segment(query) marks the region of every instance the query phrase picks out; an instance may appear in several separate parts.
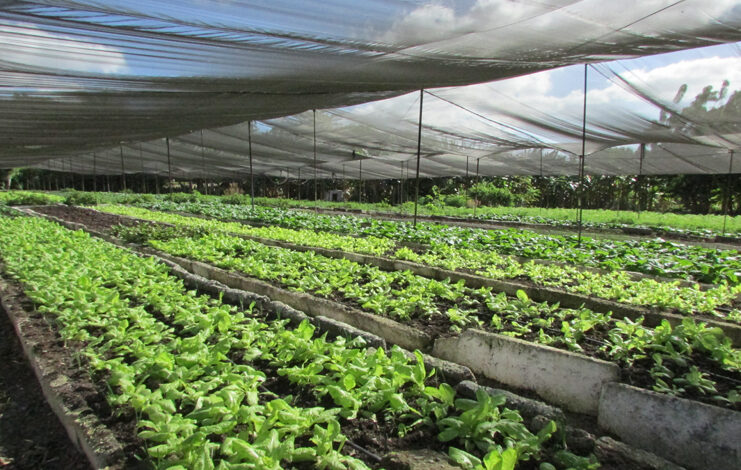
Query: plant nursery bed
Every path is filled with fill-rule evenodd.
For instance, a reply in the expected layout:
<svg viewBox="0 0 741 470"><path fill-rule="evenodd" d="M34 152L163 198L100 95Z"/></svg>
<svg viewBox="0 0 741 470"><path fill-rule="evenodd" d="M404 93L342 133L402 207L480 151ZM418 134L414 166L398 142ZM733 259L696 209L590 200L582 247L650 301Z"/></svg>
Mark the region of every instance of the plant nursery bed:
<svg viewBox="0 0 741 470"><path fill-rule="evenodd" d="M467 367L485 376L509 385L533 390L541 396L570 410L599 416L603 414L606 385L617 383L621 378L640 384L640 365L626 373L613 363L558 349L508 337L497 333L468 329L461 334L440 338L406 325L341 304L333 300L319 298L305 293L289 291L278 286L232 272L201 262L167 254L147 248L142 251L179 264L190 272L236 288L260 293L315 316L321 315L337 319L338 312L342 313L341 321L384 338L389 343L402 344L412 349L432 349L437 355ZM716 409L727 414L733 426L740 422L741 414L736 411L703 404L694 400L684 400L691 407ZM671 459L671 453L660 447L649 449ZM702 450L688 441L682 441L686 448ZM730 387L738 383L738 378L731 377ZM589 347L583 351L589 354Z"/></svg>
<svg viewBox="0 0 741 470"><path fill-rule="evenodd" d="M564 307L577 308L582 306L597 312L611 312L618 318L626 317L634 320L644 317L646 325L657 326L665 319L673 325L678 325L687 314L615 301L579 293L569 292L562 288L539 285L526 278L515 280L489 278L467 269L452 270L420 263L366 254L306 245L300 245L290 242L242 234L232 234L245 239L253 240L265 245L281 247L296 251L307 252L311 251L331 258L343 258L354 262L372 265L387 271L400 271L407 270L424 277L440 280L462 281L472 288L487 287L499 292L505 292L509 295L516 295L517 291L522 290L532 299L539 302L557 302ZM89 209L73 208L58 206L40 208L39 212L52 215L57 215L67 220L87 223L89 227L99 231L107 229L115 225L116 215ZM724 330L737 347L741 343L741 325L708 314L696 313L691 317ZM139 222L153 225L155 222L119 215L122 225L130 226ZM741 303L737 298L734 304L738 309ZM682 283L683 287L695 285L691 283ZM647 277L636 273L639 279ZM734 306L722 307L729 310ZM703 286L704 290L713 286ZM97 213L102 214L99 221Z"/></svg>
<svg viewBox="0 0 741 470"><path fill-rule="evenodd" d="M475 371L497 379L511 386L518 386L531 389L536 384L536 390L550 402L560 404L569 410L597 414L605 429L619 435L627 442L652 454L641 453L606 438L598 439L595 446L607 458L625 464L627 459L634 468L650 468L651 463L665 469L676 468L651 454L674 458L677 440L669 427L663 428L661 436L656 437L656 416L664 413L663 409L656 411L653 418L645 413L642 420L629 420L631 429L639 433L654 435L653 439L631 439L630 432L620 428L626 416L637 416L639 411L625 412L625 404L615 404L614 386L619 386L623 394L651 395L654 400L678 400L671 397L616 383L618 368L613 364L591 359L575 354L540 346L534 349L531 344L498 335L489 335L487 340L506 344L495 351L481 351L480 346L464 339L468 336L487 336L482 332L469 330L460 336L436 341L434 354L454 362L467 364ZM724 430L736 430L741 423L741 416L736 412L702 404L689 400L679 400L685 404L679 414L661 421L671 420L673 427L701 427L719 417ZM689 437L695 431L689 431L681 438L682 456L696 454L709 446L718 451L714 460L719 469L734 468L728 464L734 460L739 451L733 432ZM509 395L508 405L519 409L525 417L546 416L550 419L557 419L564 415L559 410L517 395ZM489 371L486 364L492 360L496 362L514 362L497 370ZM688 468L705 468L696 460L680 460L691 464ZM663 442L667 440L676 444L668 448ZM620 424L611 424L621 416L623 420ZM370 432L371 441L377 438ZM468 383L468 389L477 387ZM464 338L463 345L458 338ZM389 449L395 447L387 443ZM598 413L593 412L596 405Z"/></svg>
<svg viewBox="0 0 741 470"><path fill-rule="evenodd" d="M388 271L402 271L407 270L424 277L440 280L464 281L466 285L474 288L489 287L498 292L504 292L513 296L521 289L532 299L539 302L558 303L562 306L572 308L584 307L597 312L611 312L618 317L626 317L632 320L645 317L645 324L651 326L659 325L663 319L674 325L680 324L686 315L617 302L586 295L567 292L562 289L540 286L528 280L511 281L488 278L466 270L455 271L408 261L317 247L309 247L281 241L244 235L234 235L247 239L253 240L266 245L276 246L298 251L312 251L329 257L346 259L355 262L373 265ZM732 339L734 346L741 346L741 325L720 320L709 315L697 314L691 318L706 322L711 326L721 328ZM741 306L737 300L734 305Z"/></svg>
<svg viewBox="0 0 741 470"><path fill-rule="evenodd" d="M702 236L675 232L658 228L636 227L603 227L585 226L582 232L591 236L616 236L627 235L633 238L639 237L648 238L660 237L666 239L681 241L686 243L730 249L737 249L741 242L741 237L720 235L712 236ZM449 216L440 216L418 215L417 220L443 223L449 225L487 229L508 228L516 227L543 233L571 234L576 233L578 227L540 223L465 218ZM386 220L410 221L414 216L397 212L386 212L355 209L324 209L320 208L317 212L327 214L349 214ZM317 211L317 209L307 206L299 208L306 211Z"/></svg>
<svg viewBox="0 0 741 470"><path fill-rule="evenodd" d="M531 297L537 299L542 291L565 293L562 304L575 307L585 303L593 303L592 311L612 311L620 316L622 307L629 309L624 313L630 318L647 317L647 324L658 324L663 318L651 318L656 313L679 314L665 316L673 323L687 315L715 322L741 326L738 316L741 311L741 295L731 293L739 289L729 286L705 284L622 270L612 271L551 260L525 259L512 254L502 256L484 251L478 253L461 246L460 251L452 246L438 244L429 246L394 241L390 238L359 238L353 233L333 233L331 223L321 233L311 229L290 227L304 224L287 218L286 228L276 219L278 226L272 227L251 219L236 223L231 212L208 207L196 207L188 214L168 206L152 210L122 206L111 206L100 209L104 212L205 230L216 231L274 246L280 246L300 251L313 251L328 256L372 264L388 271L408 269L420 275L436 279L458 279L470 275L465 281L470 286L510 286L509 293L526 288L532 291ZM711 256L704 261L704 270L716 271ZM211 216L196 214L200 209ZM674 262L684 262L680 256ZM735 337L737 332L732 331L728 334Z"/></svg>
<svg viewBox="0 0 741 470"><path fill-rule="evenodd" d="M298 292L286 289L281 282L267 282L214 266L209 263L170 254L144 247L145 252L169 259L179 264L192 272L240 289L257 292L283 302L314 316L324 316L350 324L362 330L374 332L389 342L410 349L430 350L435 339L450 336L450 324L446 317L441 315L431 315L400 323L385 317L366 312L360 304L337 295L317 297L309 292ZM620 374L628 383L650 387L652 381L647 378L650 366L644 366L638 360L628 371ZM605 341L607 332L598 326L590 334L590 340L582 343L581 352L591 356L598 356L597 347ZM736 383L732 377L729 382L723 378L729 374L717 370L712 364L703 364L706 370L720 377L718 392L722 394L728 393ZM600 378L597 383L585 384L585 388L591 389L591 405L585 407L594 413L596 409L596 397L599 393L600 383L604 382L605 378ZM534 330L521 337L534 347L559 350L535 344L538 338ZM500 334L511 330L513 326L505 324L503 329L498 328L488 333L512 340ZM479 312L482 317L484 328L488 329L489 313ZM86 210L91 220L96 218L97 211ZM456 304L438 305L438 311L442 311ZM584 405L573 403L574 410L584 411ZM111 226L115 220L106 214L106 225ZM539 388L547 392L550 383L546 382ZM706 398L700 394L690 395L701 400ZM503 344L517 344L516 341L504 341ZM522 386L521 383L511 382L513 386ZM568 394L561 398L568 402ZM501 380L496 376L490 376L494 379ZM585 357L579 353L577 357ZM471 364L464 364L473 368Z"/></svg>
<svg viewBox="0 0 741 470"><path fill-rule="evenodd" d="M517 413L500 407L512 399L478 389L473 400L455 400L455 390L427 368L428 360L418 353L410 358L396 347L390 350L368 349L360 340L328 340L307 323L302 313L256 294L230 289L211 280L196 277L151 256L137 256L130 251L36 218L5 218L2 251L9 272L23 284L28 296L67 341L65 352L79 351L79 365L95 368L94 378L108 381L107 399L138 411L124 416L137 419L138 436L145 441L150 463L161 466L180 461L182 468L210 468L238 463L239 449L251 448L256 452L242 455L242 462L260 458L256 453L280 450L294 469L322 468L325 454L334 461L332 468L451 468L436 451L455 444L481 456L481 451L500 452L493 443L459 432L462 426L502 426L489 439L512 439L519 455L529 455L518 468L529 470L540 467L540 462L554 460L561 469L567 461L596 462L596 457L570 453L560 438L550 439L561 423L532 418L526 425ZM273 426L275 418L281 420L274 429L287 432L285 440L273 433L265 444L264 426ZM263 317L266 311L292 319L294 326ZM407 458L424 460L424 466L391 466ZM415 426L419 416L432 420L433 432ZM254 433L238 434L235 418L245 426L256 425ZM639 468L625 463L604 465L606 469ZM190 283L212 294L207 298L191 290ZM407 423L410 432L396 434L401 422ZM222 303L222 298L243 306L241 310ZM96 412L94 407L91 412L74 420L77 424ZM451 456L459 461L467 455L451 451ZM420 408L411 414L406 399ZM172 428L184 419L187 427ZM355 394L371 393L362 401ZM308 448L309 442L316 444L316 452Z"/></svg>

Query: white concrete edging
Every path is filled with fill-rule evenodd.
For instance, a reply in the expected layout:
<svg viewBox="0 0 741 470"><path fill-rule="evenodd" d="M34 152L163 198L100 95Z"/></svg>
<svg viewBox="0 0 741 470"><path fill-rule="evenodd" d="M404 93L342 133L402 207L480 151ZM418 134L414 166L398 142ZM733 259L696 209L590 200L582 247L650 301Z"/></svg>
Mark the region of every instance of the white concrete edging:
<svg viewBox="0 0 741 470"><path fill-rule="evenodd" d="M600 427L616 435L624 442L649 451L695 470L738 470L741 466L741 413L687 399L674 397L618 383L611 383L604 386L600 400L598 419Z"/></svg>
<svg viewBox="0 0 741 470"><path fill-rule="evenodd" d="M619 368L616 364L502 335L476 330L466 330L459 337L439 338L434 342L433 355L468 367L475 373L479 373L510 386L532 390L549 402L557 404L572 411L593 415L597 414L601 390L604 384L619 380Z"/></svg>

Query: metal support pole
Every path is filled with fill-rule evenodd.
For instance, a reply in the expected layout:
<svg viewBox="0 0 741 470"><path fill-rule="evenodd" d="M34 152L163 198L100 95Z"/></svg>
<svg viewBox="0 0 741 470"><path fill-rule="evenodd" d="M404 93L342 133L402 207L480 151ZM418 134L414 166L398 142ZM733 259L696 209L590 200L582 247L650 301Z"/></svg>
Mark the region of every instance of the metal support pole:
<svg viewBox="0 0 741 470"><path fill-rule="evenodd" d="M65 171L65 166L64 159L61 159L60 164L61 164L62 176L62 183L63 189L69 187L68 179L67 174L68 176L68 171Z"/></svg>
<svg viewBox="0 0 741 470"><path fill-rule="evenodd" d="M481 157L477 159L476 168L476 176L475 180L477 185L479 182L479 177L480 161ZM478 200L476 198L474 201L474 206L473 215L474 219L476 216L476 212L478 204Z"/></svg>
<svg viewBox="0 0 741 470"><path fill-rule="evenodd" d="M639 219L642 208L641 207L641 194L643 191L643 178L642 172L645 155L645 143L641 143L639 149L639 162L638 185L638 215Z"/></svg>
<svg viewBox="0 0 741 470"><path fill-rule="evenodd" d="M302 193L301 181L301 177L300 172L301 174L301 168L299 167L297 171L297 200L301 200ZM287 168L287 177L289 176L289 172ZM290 200L290 196L289 194L289 198Z"/></svg>
<svg viewBox="0 0 741 470"><path fill-rule="evenodd" d="M540 184L542 184L543 174L543 150L541 147L540 152ZM542 214L543 207L543 204L539 204L540 208L539 209L539 213ZM547 205L547 194L546 192L546 207Z"/></svg>
<svg viewBox="0 0 741 470"><path fill-rule="evenodd" d="M464 186L465 190L465 206L467 209L467 205L469 198L469 157L467 154L466 159L466 169Z"/></svg>
<svg viewBox="0 0 741 470"><path fill-rule="evenodd" d="M314 180L314 191L315 211L319 212L318 211L318 190L317 167L317 153L316 130L316 111L314 108L313 113L313 158Z"/></svg>
<svg viewBox="0 0 741 470"><path fill-rule="evenodd" d="M171 161L170 146L169 137L166 137L167 160L168 162L168 174L169 190L169 194L172 195L173 191L173 185L172 172Z"/></svg>
<svg viewBox="0 0 741 470"><path fill-rule="evenodd" d="M123 149L121 143L120 146L120 153L121 165L122 189L123 193L127 190L126 183L125 169L124 162Z"/></svg>
<svg viewBox="0 0 741 470"><path fill-rule="evenodd" d="M423 106L423 101L424 91L422 88L420 91L419 126L418 124L418 146L417 151L416 174L416 181L415 194L414 207L413 226L416 227L417 221L418 208L419 190L419 175L420 171L421 149L422 116Z"/></svg>
<svg viewBox="0 0 741 470"><path fill-rule="evenodd" d="M399 195L400 213L404 212L403 211L404 195L404 163L402 160L400 163L401 170L400 173L400 190Z"/></svg>
<svg viewBox="0 0 741 470"><path fill-rule="evenodd" d="M97 156L95 152L93 154L93 191L97 193Z"/></svg>
<svg viewBox="0 0 741 470"><path fill-rule="evenodd" d="M147 193L146 173L145 174L144 166L143 153L141 143L139 145L140 163L141 179L142 187L142 191L143 193Z"/></svg>
<svg viewBox="0 0 741 470"><path fill-rule="evenodd" d="M726 226L730 203L730 194L733 168L734 150L730 150L729 155L729 170L727 176L727 181L725 191L725 203L723 224L722 235L725 236L726 230Z"/></svg>
<svg viewBox="0 0 741 470"><path fill-rule="evenodd" d="M588 65L584 64L584 81L583 104L582 142L582 151L580 156L579 169L579 176L580 180L579 185L578 206L577 219L578 231L577 246L581 245L582 232L583 212L584 179L586 134L586 120L587 98L587 77Z"/></svg>
<svg viewBox="0 0 741 470"><path fill-rule="evenodd" d="M200 133L200 144L201 148L202 166L202 176L203 180L204 192L207 196L209 194L208 181L207 182L206 172L205 155L205 151L203 137L203 131L201 128Z"/></svg>
<svg viewBox="0 0 741 470"><path fill-rule="evenodd" d="M254 198L254 182L253 163L252 142L251 135L252 121L248 121L248 142L249 154L250 176L250 184L251 204L251 208L254 212L255 205Z"/></svg>
<svg viewBox="0 0 741 470"><path fill-rule="evenodd" d="M359 180L358 187L359 199L359 203L362 203L362 188L363 190L362 181L362 156L359 162Z"/></svg>

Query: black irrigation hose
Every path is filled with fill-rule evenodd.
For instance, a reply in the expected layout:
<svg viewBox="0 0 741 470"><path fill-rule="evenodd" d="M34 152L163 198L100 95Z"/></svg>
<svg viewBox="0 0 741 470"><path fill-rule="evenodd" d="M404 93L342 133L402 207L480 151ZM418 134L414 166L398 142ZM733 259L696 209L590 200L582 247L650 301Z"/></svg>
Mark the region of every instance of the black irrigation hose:
<svg viewBox="0 0 741 470"><path fill-rule="evenodd" d="M367 456L372 459L376 462L380 462L383 460L381 457L374 453L353 442L351 439L347 439L345 443L354 449L359 451L363 453Z"/></svg>

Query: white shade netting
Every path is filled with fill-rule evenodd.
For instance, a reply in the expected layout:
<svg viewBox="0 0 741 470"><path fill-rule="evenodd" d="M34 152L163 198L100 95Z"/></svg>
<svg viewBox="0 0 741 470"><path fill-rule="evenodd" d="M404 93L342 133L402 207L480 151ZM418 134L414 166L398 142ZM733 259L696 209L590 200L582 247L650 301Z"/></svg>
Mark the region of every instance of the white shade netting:
<svg viewBox="0 0 741 470"><path fill-rule="evenodd" d="M472 2L335 1L297 5L293 2L173 2L53 1L0 3L0 166L40 165L45 168L83 173L153 173L188 178L247 175L251 140L254 173L295 178L397 178L415 175L420 92L425 87L420 172L422 177L480 175L539 174L577 174L582 148L582 68L571 64L630 58L741 40L741 1L630 2L574 1L548 2L481 0ZM586 172L607 174L722 173L729 171L729 152L739 146L739 107L733 99L741 81L696 67L682 99L675 100L679 88L634 61L625 60L589 67L585 141ZM737 45L695 50L669 64L706 58L728 70L741 70ZM545 101L536 84L559 76L577 86L559 100ZM696 83L714 87L701 112L691 109ZM509 78L515 78L467 87L439 88Z"/></svg>

